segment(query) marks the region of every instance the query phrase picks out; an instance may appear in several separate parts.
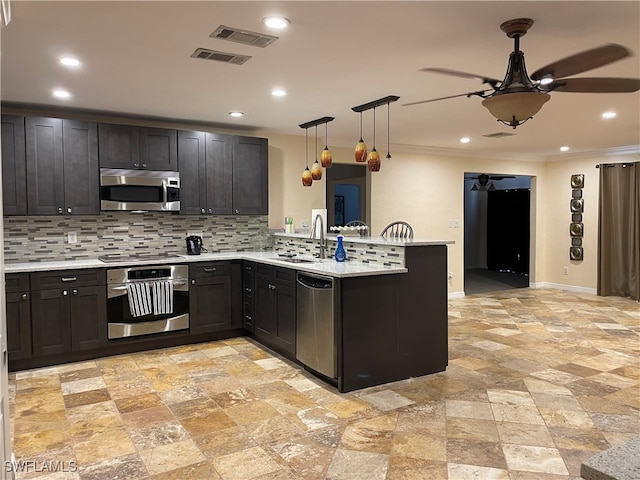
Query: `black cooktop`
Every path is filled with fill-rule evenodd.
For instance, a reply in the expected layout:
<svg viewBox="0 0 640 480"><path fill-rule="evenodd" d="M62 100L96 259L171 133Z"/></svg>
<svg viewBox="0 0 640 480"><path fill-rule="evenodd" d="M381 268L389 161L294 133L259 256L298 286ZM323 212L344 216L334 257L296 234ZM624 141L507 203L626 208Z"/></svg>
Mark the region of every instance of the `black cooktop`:
<svg viewBox="0 0 640 480"><path fill-rule="evenodd" d="M147 261L160 260L176 258L181 258L181 255L169 253L140 253L138 254L110 254L98 257L98 261L99 260L105 263L113 263L133 261Z"/></svg>

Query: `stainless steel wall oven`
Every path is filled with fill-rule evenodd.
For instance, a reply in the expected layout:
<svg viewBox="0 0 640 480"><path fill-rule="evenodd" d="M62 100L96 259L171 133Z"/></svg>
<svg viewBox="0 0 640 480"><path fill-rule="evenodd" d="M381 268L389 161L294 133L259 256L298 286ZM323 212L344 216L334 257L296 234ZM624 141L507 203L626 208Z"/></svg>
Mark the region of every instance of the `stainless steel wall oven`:
<svg viewBox="0 0 640 480"><path fill-rule="evenodd" d="M107 269L107 291L108 339L114 339L189 329L189 286L187 265L159 265L122 268Z"/></svg>

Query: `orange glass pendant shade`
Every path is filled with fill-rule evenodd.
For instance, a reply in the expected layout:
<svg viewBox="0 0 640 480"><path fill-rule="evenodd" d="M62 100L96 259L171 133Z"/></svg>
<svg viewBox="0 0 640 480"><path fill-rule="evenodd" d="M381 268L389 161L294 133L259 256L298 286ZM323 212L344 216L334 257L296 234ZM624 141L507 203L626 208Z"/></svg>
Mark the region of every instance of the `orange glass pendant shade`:
<svg viewBox="0 0 640 480"><path fill-rule="evenodd" d="M380 170L381 164L381 160L379 152L374 147L370 153L369 153L367 161L368 165L368 170L372 172L376 172Z"/></svg>
<svg viewBox="0 0 640 480"><path fill-rule="evenodd" d="M317 159L316 159L312 165L310 173L313 180L321 180L322 176L322 168L320 164Z"/></svg>
<svg viewBox="0 0 640 480"><path fill-rule="evenodd" d="M320 160L323 168L330 168L332 165L332 156L331 152L326 145L321 154Z"/></svg>
<svg viewBox="0 0 640 480"><path fill-rule="evenodd" d="M361 137L355 148L354 157L355 155L355 161L358 162L363 162L367 161L367 147L362 138Z"/></svg>
<svg viewBox="0 0 640 480"><path fill-rule="evenodd" d="M306 187L311 186L313 181L312 174L308 167L306 167L302 175L302 185Z"/></svg>

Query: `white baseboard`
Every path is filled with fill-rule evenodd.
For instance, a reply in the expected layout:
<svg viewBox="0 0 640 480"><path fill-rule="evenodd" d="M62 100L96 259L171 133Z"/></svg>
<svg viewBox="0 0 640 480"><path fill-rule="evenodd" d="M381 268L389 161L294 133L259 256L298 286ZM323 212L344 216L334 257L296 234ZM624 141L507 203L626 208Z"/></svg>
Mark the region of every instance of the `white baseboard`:
<svg viewBox="0 0 640 480"><path fill-rule="evenodd" d="M461 292L449 292L448 295L448 300L451 300L463 298L465 297L465 292L463 291L459 291Z"/></svg>
<svg viewBox="0 0 640 480"><path fill-rule="evenodd" d="M531 283L529 288L548 288L564 290L573 292L578 293L583 293L588 294L597 295L597 289L595 288L581 287L577 286L554 283L548 282Z"/></svg>

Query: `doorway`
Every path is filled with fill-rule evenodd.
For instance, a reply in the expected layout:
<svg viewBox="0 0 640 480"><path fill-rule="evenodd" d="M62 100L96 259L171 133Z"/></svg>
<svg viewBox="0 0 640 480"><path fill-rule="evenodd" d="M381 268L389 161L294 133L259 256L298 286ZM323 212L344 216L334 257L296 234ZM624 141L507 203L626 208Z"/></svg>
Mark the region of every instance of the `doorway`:
<svg viewBox="0 0 640 480"><path fill-rule="evenodd" d="M360 220L370 225L369 191L366 165L347 165L334 163L331 168L326 169L326 194L327 218L329 226L340 226L354 220Z"/></svg>
<svg viewBox="0 0 640 480"><path fill-rule="evenodd" d="M464 283L465 295L529 287L529 258L531 238L530 225L530 206L531 176L502 175L481 173L465 173L464 204L464 266L465 270Z"/></svg>

